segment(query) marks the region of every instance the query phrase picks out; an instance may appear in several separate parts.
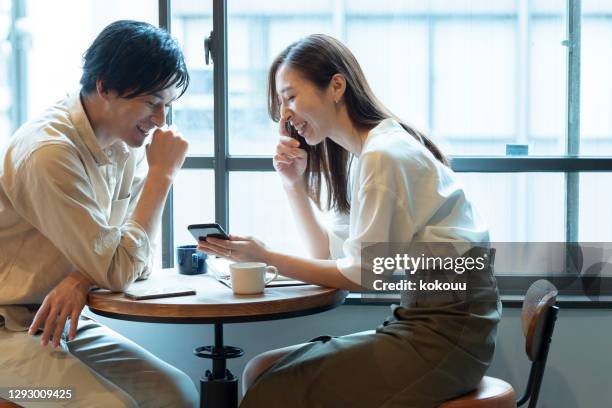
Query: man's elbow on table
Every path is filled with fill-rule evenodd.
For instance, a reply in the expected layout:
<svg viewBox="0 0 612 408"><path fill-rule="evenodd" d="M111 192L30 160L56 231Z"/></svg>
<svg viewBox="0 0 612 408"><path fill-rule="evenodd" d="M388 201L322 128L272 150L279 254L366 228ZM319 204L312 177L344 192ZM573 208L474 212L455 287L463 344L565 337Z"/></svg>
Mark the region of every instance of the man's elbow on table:
<svg viewBox="0 0 612 408"><path fill-rule="evenodd" d="M107 285L103 286L104 289L108 289L112 292L123 292L131 285L134 280L128 280L110 279Z"/></svg>
<svg viewBox="0 0 612 408"><path fill-rule="evenodd" d="M100 285L101 288L107 289L113 292L124 292L134 281L147 278L149 274L139 273L136 270L128 274L125 273L125 269L117 268L113 268L108 271L107 278L102 286ZM135 269L137 267L132 267Z"/></svg>

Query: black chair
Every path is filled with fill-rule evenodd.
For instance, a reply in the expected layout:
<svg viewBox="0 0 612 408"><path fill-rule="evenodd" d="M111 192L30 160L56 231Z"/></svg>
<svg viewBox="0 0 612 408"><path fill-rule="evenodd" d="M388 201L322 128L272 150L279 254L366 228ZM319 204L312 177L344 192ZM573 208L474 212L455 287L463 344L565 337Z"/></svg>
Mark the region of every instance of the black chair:
<svg viewBox="0 0 612 408"><path fill-rule="evenodd" d="M558 292L555 286L547 280L538 280L530 286L524 298L521 316L523 331L526 342L526 353L532 364L529 377L524 395L516 401L515 392L511 385L500 379L485 376L475 391L456 399L445 402L438 408L507 408L521 406L529 401L529 408L535 408L538 400L539 394L558 311L558 307L555 305Z"/></svg>

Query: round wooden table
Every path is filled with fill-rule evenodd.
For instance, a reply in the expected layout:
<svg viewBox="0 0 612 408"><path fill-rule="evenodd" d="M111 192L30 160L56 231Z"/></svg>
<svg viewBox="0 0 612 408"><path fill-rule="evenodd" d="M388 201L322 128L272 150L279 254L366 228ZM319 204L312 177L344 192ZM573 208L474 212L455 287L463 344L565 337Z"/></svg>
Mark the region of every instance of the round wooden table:
<svg viewBox="0 0 612 408"><path fill-rule="evenodd" d="M213 360L212 371L208 370L201 379L201 406L215 408L238 407L238 392L237 379L226 367L226 359L243 356L243 349L224 345L223 340L223 323L250 322L304 316L329 310L342 304L348 293L348 291L311 285L274 287L267 287L261 295L234 295L231 289L208 274L194 275L181 275L174 269L166 269L155 272L146 280L133 283L129 288L190 287L196 291L195 295L143 300L133 300L120 293L114 293L104 290L93 291L89 294L88 305L91 312L104 316L124 320L161 323L199 323L214 324L215 344L194 349L196 356Z"/></svg>

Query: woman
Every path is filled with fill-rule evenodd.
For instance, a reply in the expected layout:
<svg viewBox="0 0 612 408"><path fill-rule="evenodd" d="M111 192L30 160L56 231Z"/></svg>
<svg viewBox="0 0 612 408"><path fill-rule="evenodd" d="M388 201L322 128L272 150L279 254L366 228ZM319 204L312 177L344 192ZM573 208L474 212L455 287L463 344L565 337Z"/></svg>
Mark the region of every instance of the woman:
<svg viewBox="0 0 612 408"><path fill-rule="evenodd" d="M280 139L274 158L274 166L280 177L313 259L291 256L272 251L253 238L232 236L226 241L215 239L200 242L199 250L239 261L260 261L277 266L281 274L310 283L353 290L361 290L361 243L392 242L408 243L427 242L482 243L488 242L488 234L438 148L422 134L401 122L375 98L353 54L340 42L326 35L311 35L289 46L273 61L269 74L269 113L280 125ZM393 316L374 331L339 337L322 336L307 343L264 353L251 360L245 369L243 383L246 392L242 407L432 407L474 389L491 361L497 324L500 317L500 305L492 269L488 266L477 278L475 301L403 297L401 306L392 306ZM327 185L327 208L339 214L336 224L324 229L315 217L310 201L321 207L322 179ZM299 134L301 142L290 135L288 130Z"/></svg>

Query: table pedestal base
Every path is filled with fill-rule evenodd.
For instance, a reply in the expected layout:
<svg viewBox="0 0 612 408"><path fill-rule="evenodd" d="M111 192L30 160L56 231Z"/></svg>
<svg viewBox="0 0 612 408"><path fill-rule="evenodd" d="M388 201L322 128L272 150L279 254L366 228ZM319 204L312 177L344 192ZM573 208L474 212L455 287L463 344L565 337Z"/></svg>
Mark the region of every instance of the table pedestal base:
<svg viewBox="0 0 612 408"><path fill-rule="evenodd" d="M200 379L201 391L200 406L203 408L236 408L238 405L238 378L233 375L229 370L226 370L225 378L219 379L214 379L211 371L207 369L205 376Z"/></svg>
<svg viewBox="0 0 612 408"><path fill-rule="evenodd" d="M243 350L237 347L227 346L223 346L223 325L220 323L215 323L215 345L198 347L194 350L194 354L199 357L213 360L213 369L206 371L205 376L201 378L200 382L201 386L201 393L200 404L201 408L238 408L238 380L226 367L226 360L232 358L240 357L244 354Z"/></svg>

